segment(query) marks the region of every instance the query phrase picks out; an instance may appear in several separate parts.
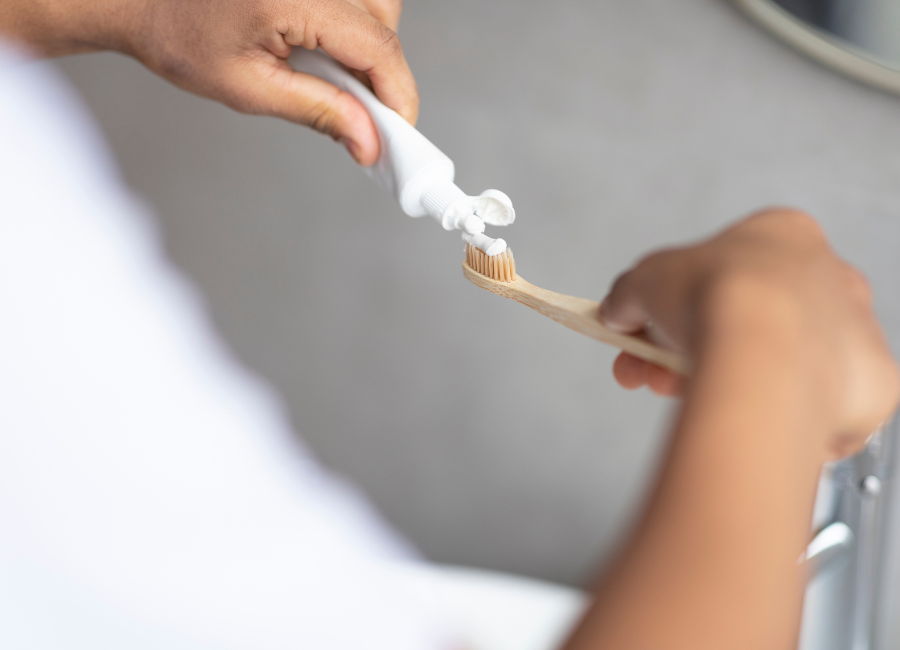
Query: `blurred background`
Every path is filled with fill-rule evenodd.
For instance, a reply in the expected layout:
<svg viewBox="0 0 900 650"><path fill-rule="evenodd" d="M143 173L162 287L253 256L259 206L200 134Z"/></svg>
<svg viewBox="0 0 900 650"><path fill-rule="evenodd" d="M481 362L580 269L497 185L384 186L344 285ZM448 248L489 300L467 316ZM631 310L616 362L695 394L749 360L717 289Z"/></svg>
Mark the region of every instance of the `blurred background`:
<svg viewBox="0 0 900 650"><path fill-rule="evenodd" d="M614 351L467 283L461 275L462 242L430 220L411 220L358 169L341 147L307 129L273 119L244 116L175 88L127 58L111 53L61 59L60 66L85 98L110 141L129 184L157 210L170 256L201 287L219 329L239 357L282 393L298 432L327 464L359 484L391 522L434 560L499 569L582 586L612 550L634 517L663 450L673 402L617 389L609 374ZM496 187L512 196L518 221L500 234L512 245L522 276L549 289L600 299L615 276L651 248L701 238L750 211L772 204L792 204L817 214L840 252L871 277L880 316L896 352L900 347L900 191L900 99L837 76L775 41L722 0L493 0L409 0L399 32L422 95L419 129L457 163L457 183L470 194Z"/></svg>

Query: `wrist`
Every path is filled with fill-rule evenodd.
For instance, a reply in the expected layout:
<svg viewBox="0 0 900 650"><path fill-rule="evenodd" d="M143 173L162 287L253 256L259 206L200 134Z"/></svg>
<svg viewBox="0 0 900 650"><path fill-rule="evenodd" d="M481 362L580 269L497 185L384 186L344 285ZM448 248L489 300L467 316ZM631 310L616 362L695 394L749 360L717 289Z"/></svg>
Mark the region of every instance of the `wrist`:
<svg viewBox="0 0 900 650"><path fill-rule="evenodd" d="M57 56L101 50L129 51L134 18L142 4L141 0L31 0L30 2L8 3L0 12L0 34L23 45L42 56Z"/></svg>

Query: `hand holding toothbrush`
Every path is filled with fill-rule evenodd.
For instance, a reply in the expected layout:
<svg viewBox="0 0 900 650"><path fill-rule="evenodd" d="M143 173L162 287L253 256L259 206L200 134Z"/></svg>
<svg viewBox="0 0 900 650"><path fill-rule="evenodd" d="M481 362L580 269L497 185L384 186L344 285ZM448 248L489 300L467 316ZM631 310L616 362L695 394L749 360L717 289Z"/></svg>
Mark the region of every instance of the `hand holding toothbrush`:
<svg viewBox="0 0 900 650"><path fill-rule="evenodd" d="M685 352L693 369L683 388L684 397L674 422L660 475L639 524L618 558L597 582L594 602L564 650L655 648L670 650L796 648L808 567L798 561L810 540L810 524L821 467L826 460L856 452L897 406L900 384L897 366L873 314L869 286L858 272L835 256L819 226L802 212L780 209L756 214L703 244L654 253L618 279L601 309L606 324L624 332L644 331L657 341ZM660 393L678 390L670 373L625 355L616 362L616 378L628 388L648 383Z"/></svg>
<svg viewBox="0 0 900 650"><path fill-rule="evenodd" d="M695 358L708 357L710 348L731 337L751 336L769 341L771 350L780 346L803 358L804 385L811 391L837 436L825 442L837 456L856 451L865 439L893 409L898 388L897 369L871 308L871 292L863 275L834 255L818 225L810 217L793 210L777 209L757 214L698 245L662 251L648 256L617 280L600 309L606 324L626 333L643 330L659 343ZM628 389L647 384L658 393L671 394L680 391L682 378L624 353L617 359L614 370L617 380ZM799 361L784 357L784 363Z"/></svg>

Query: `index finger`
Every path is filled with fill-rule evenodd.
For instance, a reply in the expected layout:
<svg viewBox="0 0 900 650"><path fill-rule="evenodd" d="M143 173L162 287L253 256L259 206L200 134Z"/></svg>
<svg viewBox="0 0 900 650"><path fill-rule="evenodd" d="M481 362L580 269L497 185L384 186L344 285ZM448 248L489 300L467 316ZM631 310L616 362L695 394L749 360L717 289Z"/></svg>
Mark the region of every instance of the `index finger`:
<svg viewBox="0 0 900 650"><path fill-rule="evenodd" d="M323 4L312 16L295 16L282 34L287 44L313 50L319 47L333 58L351 69L363 72L371 79L374 91L382 102L396 111L411 124L415 124L418 113L419 96L415 80L404 56L399 38L395 32L367 12L344 0Z"/></svg>
<svg viewBox="0 0 900 650"><path fill-rule="evenodd" d="M684 377L667 369L634 356L626 352L622 352L616 358L613 367L613 374L616 381L625 389L632 390L647 386L657 395L669 397L677 397L681 395L684 389Z"/></svg>

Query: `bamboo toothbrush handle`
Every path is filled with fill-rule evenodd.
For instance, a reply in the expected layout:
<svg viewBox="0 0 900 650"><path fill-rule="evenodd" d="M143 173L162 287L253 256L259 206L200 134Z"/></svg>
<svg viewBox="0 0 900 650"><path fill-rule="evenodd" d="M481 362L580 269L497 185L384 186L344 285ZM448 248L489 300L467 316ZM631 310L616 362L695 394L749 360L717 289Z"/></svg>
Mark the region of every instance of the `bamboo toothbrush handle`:
<svg viewBox="0 0 900 650"><path fill-rule="evenodd" d="M599 302L549 291L531 284L517 276L513 282L499 282L479 273L463 262L464 276L477 286L525 305L575 331L618 348L640 358L684 375L689 374L689 365L686 359L677 353L659 347L639 337L619 333L605 326L599 319Z"/></svg>

